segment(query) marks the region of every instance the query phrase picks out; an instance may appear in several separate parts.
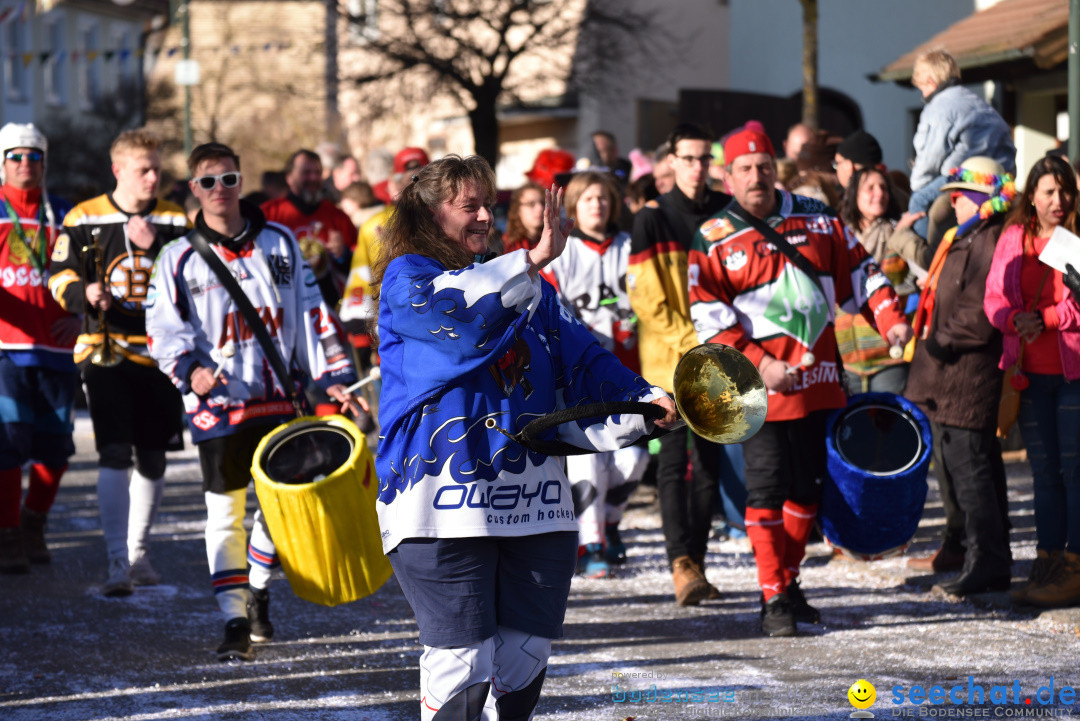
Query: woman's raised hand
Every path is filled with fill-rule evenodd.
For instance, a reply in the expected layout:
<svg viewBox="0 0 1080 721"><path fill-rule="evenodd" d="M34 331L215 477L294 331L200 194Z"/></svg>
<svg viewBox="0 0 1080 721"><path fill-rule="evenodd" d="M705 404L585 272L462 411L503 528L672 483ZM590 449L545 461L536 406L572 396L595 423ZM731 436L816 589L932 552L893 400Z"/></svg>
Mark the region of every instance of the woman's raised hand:
<svg viewBox="0 0 1080 721"><path fill-rule="evenodd" d="M572 229L575 222L571 219L562 220L561 215L563 199L563 190L553 183L550 189L545 190L544 225L541 237L536 246L529 253L529 261L538 269L542 269L562 253L565 247L568 235Z"/></svg>

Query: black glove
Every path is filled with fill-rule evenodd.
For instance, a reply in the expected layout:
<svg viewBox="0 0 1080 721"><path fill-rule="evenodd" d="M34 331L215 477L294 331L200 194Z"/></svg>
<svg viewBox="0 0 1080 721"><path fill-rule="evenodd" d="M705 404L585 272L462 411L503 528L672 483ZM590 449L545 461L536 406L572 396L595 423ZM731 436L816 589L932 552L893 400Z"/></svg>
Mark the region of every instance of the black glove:
<svg viewBox="0 0 1080 721"><path fill-rule="evenodd" d="M1066 264L1066 272L1063 277L1064 283L1071 291L1075 299L1080 300L1080 272L1071 264Z"/></svg>
<svg viewBox="0 0 1080 721"><path fill-rule="evenodd" d="M944 347L938 343L935 336L931 334L925 341L925 346L928 353L934 358L943 363L949 363L955 360L959 354L954 351Z"/></svg>

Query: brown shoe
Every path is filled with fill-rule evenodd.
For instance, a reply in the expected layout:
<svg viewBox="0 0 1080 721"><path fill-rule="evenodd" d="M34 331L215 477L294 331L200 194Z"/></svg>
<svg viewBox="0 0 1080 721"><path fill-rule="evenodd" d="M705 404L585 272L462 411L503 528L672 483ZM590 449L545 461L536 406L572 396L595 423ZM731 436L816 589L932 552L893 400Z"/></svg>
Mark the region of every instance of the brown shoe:
<svg viewBox="0 0 1080 721"><path fill-rule="evenodd" d="M1041 586L1030 590L1026 596L1027 602L1042 607L1065 607L1080 603L1080 554L1065 551L1064 556L1064 565L1054 578Z"/></svg>
<svg viewBox="0 0 1080 721"><path fill-rule="evenodd" d="M675 598L678 606L690 606L698 604L710 595L710 586L698 567L689 556L682 556L675 559L673 563L673 579L675 590Z"/></svg>
<svg viewBox="0 0 1080 721"><path fill-rule="evenodd" d="M1029 592L1045 585L1056 578L1064 566L1064 551L1060 549L1049 551L1042 549L1037 549L1037 556L1032 566L1027 584L1011 592L1010 598L1013 603L1020 604L1027 603L1027 596Z"/></svg>
<svg viewBox="0 0 1080 721"><path fill-rule="evenodd" d="M720 591L712 584L707 579L704 572L705 567L704 562L704 556L696 556L691 558L708 584L709 592L705 599L706 600L720 600L722 597Z"/></svg>
<svg viewBox="0 0 1080 721"><path fill-rule="evenodd" d="M962 570L965 555L963 551L954 551L943 546L931 556L913 557L907 561L908 568L935 573L942 573Z"/></svg>

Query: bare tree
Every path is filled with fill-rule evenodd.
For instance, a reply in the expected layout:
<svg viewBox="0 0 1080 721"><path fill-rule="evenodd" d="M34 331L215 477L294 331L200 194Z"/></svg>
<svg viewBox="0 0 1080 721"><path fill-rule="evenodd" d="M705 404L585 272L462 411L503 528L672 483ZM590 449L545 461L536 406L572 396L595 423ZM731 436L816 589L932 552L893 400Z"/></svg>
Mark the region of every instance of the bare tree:
<svg viewBox="0 0 1080 721"><path fill-rule="evenodd" d="M359 85L381 84L408 76L423 87L422 95L449 94L467 111L477 153L495 165L499 151L497 104L519 101L527 91L558 80L572 90L591 91L605 87L613 69L647 65L649 56L663 51L665 37L656 24L657 9L639 10L626 0L381 0L377 3L342 3L342 9L366 53L367 63L347 80ZM371 14L363 12L364 7L373 7Z"/></svg>

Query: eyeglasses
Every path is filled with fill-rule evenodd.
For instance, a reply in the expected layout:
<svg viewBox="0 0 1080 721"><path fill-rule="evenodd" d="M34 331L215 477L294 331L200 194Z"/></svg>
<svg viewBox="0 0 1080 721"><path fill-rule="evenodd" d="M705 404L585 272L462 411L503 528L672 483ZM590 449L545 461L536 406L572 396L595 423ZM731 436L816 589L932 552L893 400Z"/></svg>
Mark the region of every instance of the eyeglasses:
<svg viewBox="0 0 1080 721"><path fill-rule="evenodd" d="M688 155L680 156L676 156L679 161L686 165L702 164L707 165L711 163L714 158L713 154L708 154L700 156L694 156Z"/></svg>
<svg viewBox="0 0 1080 721"><path fill-rule="evenodd" d="M219 181L224 188L230 189L238 186L241 179L241 172L232 171L217 175L207 175L192 179L203 190L209 191L215 188Z"/></svg>
<svg viewBox="0 0 1080 721"><path fill-rule="evenodd" d="M23 153L12 151L7 151L4 156L6 160L9 160L18 163L27 160L34 163L43 161L44 154L37 151L31 151Z"/></svg>

